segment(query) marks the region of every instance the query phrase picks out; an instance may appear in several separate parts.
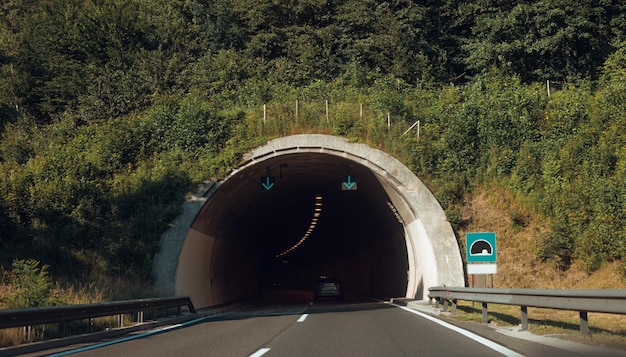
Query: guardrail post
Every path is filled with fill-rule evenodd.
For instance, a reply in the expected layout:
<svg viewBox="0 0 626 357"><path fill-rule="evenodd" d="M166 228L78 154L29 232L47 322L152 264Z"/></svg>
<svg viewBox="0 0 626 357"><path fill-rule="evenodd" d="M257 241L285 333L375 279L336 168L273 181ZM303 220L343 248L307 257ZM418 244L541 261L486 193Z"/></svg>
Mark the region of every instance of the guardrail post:
<svg viewBox="0 0 626 357"><path fill-rule="evenodd" d="M443 312L447 312L449 303L450 302L446 299L444 299Z"/></svg>
<svg viewBox="0 0 626 357"><path fill-rule="evenodd" d="M527 306L521 306L521 330L527 330L528 328L528 321Z"/></svg>
<svg viewBox="0 0 626 357"><path fill-rule="evenodd" d="M190 313L195 314L195 309L189 297L170 297L168 298L140 299L123 301L48 307L49 308L36 308L4 309L0 310L0 329L11 328L19 328L20 339L30 342L37 337L38 326L47 324L60 323L67 321L76 321L82 324L87 323L89 332L99 329L95 326L96 319L106 316L113 317L117 315L119 327L123 327L125 315L128 315L129 322L132 326L136 313L140 324L145 322L145 312L152 310L154 314L162 309L166 310L166 317L170 317L169 313L174 307L183 314L181 306L186 306Z"/></svg>
<svg viewBox="0 0 626 357"><path fill-rule="evenodd" d="M458 299L472 302L472 308L476 302L482 304L482 323L489 323L488 310L488 303L519 306L521 311L520 322L520 331L529 329L528 318L528 306L542 308L575 311L579 312L581 335L585 337L592 335L588 320L588 312L626 315L626 292L622 289L574 290L536 289L503 289L499 288L487 289L460 287L447 288L442 286L429 288L429 299L435 299L437 305L445 303L445 312L448 304L452 303L453 315Z"/></svg>
<svg viewBox="0 0 626 357"><path fill-rule="evenodd" d="M452 300L452 305L451 314L452 316L456 316L457 304L457 300L455 299Z"/></svg>
<svg viewBox="0 0 626 357"><path fill-rule="evenodd" d="M485 302L483 302L482 305L482 322L484 323L488 323L488 304Z"/></svg>
<svg viewBox="0 0 626 357"><path fill-rule="evenodd" d="M580 320L580 330L582 335L584 336L588 336L589 334L588 317L588 313L585 311L581 311L579 312Z"/></svg>

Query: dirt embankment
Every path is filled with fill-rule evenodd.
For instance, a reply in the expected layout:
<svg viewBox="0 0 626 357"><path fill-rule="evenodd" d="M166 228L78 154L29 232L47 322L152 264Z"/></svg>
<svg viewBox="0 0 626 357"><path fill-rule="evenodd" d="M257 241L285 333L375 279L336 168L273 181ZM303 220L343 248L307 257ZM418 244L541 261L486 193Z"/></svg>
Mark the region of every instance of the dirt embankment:
<svg viewBox="0 0 626 357"><path fill-rule="evenodd" d="M498 273L493 276L493 283L495 288L535 288L558 289L611 289L626 288L626 280L621 277L617 269L619 262L605 264L600 270L589 274L576 261L569 270L562 272L549 262L541 262L536 255L537 246L542 236L548 229L547 222L527 208L516 199L513 194L504 188L499 187L483 188L475 190L462 209L463 220L467 223L464 228L459 234L462 252L465 253L465 232L496 232L497 238L497 265Z"/></svg>

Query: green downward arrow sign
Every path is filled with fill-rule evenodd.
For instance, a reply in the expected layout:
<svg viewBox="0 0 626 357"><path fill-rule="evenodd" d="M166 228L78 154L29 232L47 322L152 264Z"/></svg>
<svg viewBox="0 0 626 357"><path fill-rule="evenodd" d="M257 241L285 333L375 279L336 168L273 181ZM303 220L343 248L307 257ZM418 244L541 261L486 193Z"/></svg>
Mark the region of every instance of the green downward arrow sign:
<svg viewBox="0 0 626 357"><path fill-rule="evenodd" d="M347 182L343 182L342 185L342 190L355 190L357 189L356 182L355 182L351 180L351 176L348 175L347 180Z"/></svg>
<svg viewBox="0 0 626 357"><path fill-rule="evenodd" d="M262 182L262 186L268 191L276 184L273 182L273 178L269 176L268 176L266 177L265 178L265 182Z"/></svg>

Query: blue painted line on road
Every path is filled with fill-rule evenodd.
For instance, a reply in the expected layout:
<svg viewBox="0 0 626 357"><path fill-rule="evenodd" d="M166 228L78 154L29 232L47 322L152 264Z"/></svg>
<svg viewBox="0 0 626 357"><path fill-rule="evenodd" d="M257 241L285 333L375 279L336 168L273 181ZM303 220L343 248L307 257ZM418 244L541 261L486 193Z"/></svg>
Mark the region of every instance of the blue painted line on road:
<svg viewBox="0 0 626 357"><path fill-rule="evenodd" d="M47 357L60 357L96 349L141 338L165 332L171 330L184 327L198 323L208 319L208 317L202 317L182 323L169 326L160 329L154 330L139 334L97 344L91 345L84 347L65 351L53 354L47 355Z"/></svg>
<svg viewBox="0 0 626 357"><path fill-rule="evenodd" d="M418 311L411 309L407 307L391 303L388 303L394 306L417 315L467 337L479 343L508 357L524 357L524 355L518 353L494 342L481 336L480 336L439 319L433 317Z"/></svg>

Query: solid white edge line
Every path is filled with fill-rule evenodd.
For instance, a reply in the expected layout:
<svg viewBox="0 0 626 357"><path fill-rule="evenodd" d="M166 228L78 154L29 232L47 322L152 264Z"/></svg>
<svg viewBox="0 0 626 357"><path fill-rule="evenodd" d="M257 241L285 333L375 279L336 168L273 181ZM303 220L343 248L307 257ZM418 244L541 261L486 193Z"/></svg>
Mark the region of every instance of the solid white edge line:
<svg viewBox="0 0 626 357"><path fill-rule="evenodd" d="M258 351L248 357L259 357L263 355L269 351L270 351L270 348L262 348L258 350Z"/></svg>
<svg viewBox="0 0 626 357"><path fill-rule="evenodd" d="M467 337L506 356L511 357L524 357L524 355L518 353L494 342L485 338L451 324L444 321L428 315L424 313L411 309L407 307L387 302L389 304L402 309L406 311L417 315L440 325L458 333Z"/></svg>
<svg viewBox="0 0 626 357"><path fill-rule="evenodd" d="M308 314L303 314L297 321L297 322L301 322L305 321L308 316Z"/></svg>
<svg viewBox="0 0 626 357"><path fill-rule="evenodd" d="M46 355L46 357L60 357L82 352L93 350L108 346L133 340L165 332L169 330L187 326L187 325L191 325L208 319L208 317L201 317L192 320L181 323L176 324L161 328L159 328L135 335L128 336L123 338L113 340L101 343L98 343L79 348L73 349L68 350L57 353Z"/></svg>

